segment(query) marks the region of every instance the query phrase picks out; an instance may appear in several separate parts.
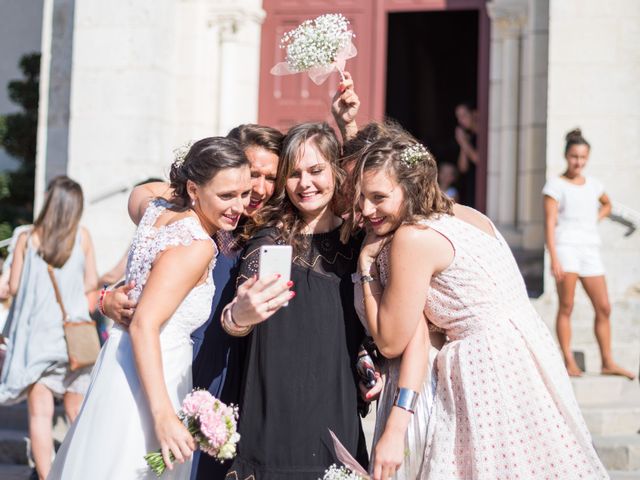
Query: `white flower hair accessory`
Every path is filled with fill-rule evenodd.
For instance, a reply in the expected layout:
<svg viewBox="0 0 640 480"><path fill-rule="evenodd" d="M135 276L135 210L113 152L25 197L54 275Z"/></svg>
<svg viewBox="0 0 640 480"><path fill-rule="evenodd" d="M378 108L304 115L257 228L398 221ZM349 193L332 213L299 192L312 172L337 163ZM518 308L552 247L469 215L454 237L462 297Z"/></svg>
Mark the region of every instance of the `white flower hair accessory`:
<svg viewBox="0 0 640 480"><path fill-rule="evenodd" d="M191 139L181 146L176 148L173 150L174 158L173 165L179 168L183 165L187 154L194 143Z"/></svg>
<svg viewBox="0 0 640 480"><path fill-rule="evenodd" d="M421 143L417 143L407 147L402 151L400 155L400 159L403 163L409 167L413 167L425 159L429 154L428 150Z"/></svg>
<svg viewBox="0 0 640 480"><path fill-rule="evenodd" d="M307 72L311 80L318 85L322 84L333 71L337 70L344 81L343 72L347 59L357 56L357 51L351 40L356 36L349 28L350 22L341 14L324 14L312 20L306 20L296 28L284 34L280 42L280 48L287 49L286 61L277 64L270 70L273 75L284 75Z"/></svg>

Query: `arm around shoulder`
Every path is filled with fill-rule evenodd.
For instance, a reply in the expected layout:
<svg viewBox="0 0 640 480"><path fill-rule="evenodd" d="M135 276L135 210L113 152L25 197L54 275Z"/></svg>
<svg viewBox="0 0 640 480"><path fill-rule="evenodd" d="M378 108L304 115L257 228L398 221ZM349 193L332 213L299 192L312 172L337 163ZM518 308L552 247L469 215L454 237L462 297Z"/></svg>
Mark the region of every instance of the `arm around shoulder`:
<svg viewBox="0 0 640 480"><path fill-rule="evenodd" d="M140 221L147 207L152 200L156 198L163 198L169 201L172 197L173 191L168 183L160 182L153 182L141 185L134 188L130 195L128 203L128 210L131 220L137 225Z"/></svg>

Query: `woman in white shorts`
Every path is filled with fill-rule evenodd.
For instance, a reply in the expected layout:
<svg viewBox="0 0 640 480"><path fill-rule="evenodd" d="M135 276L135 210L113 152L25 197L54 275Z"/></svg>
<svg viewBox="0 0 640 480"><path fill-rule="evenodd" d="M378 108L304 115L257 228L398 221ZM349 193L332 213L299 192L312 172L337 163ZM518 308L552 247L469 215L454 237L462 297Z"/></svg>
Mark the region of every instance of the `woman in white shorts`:
<svg viewBox="0 0 640 480"><path fill-rule="evenodd" d="M590 146L578 128L566 134L565 156L567 163L566 171L560 176L549 179L543 189L547 245L551 259L551 269L557 284L559 307L556 320L556 331L569 375L578 377L583 373L577 364L570 347L571 333L570 317L572 312L577 281L581 282L595 309L595 332L601 354L603 374L622 375L632 379L634 375L616 364L613 359L611 349L610 305L599 248L600 240L597 228L598 221L609 215L611 211L611 203L598 179L582 175L590 153Z"/></svg>

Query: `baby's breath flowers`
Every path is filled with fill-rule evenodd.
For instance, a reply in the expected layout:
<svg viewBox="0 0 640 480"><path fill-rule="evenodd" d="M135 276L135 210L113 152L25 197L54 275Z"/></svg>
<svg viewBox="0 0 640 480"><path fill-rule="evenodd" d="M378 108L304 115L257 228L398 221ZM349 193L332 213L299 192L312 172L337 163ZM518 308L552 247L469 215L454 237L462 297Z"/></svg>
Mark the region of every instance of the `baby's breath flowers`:
<svg viewBox="0 0 640 480"><path fill-rule="evenodd" d="M408 166L413 167L426 158L429 154L428 150L420 143L415 144L407 147L401 152L400 156L400 160Z"/></svg>
<svg viewBox="0 0 640 480"><path fill-rule="evenodd" d="M185 160L186 156L194 142L193 141L189 141L182 145L183 146L178 147L173 150L174 158L173 165L177 167L181 167Z"/></svg>
<svg viewBox="0 0 640 480"><path fill-rule="evenodd" d="M336 464L332 464L325 472L321 480L364 480L363 477L355 473L343 466L338 467Z"/></svg>
<svg viewBox="0 0 640 480"><path fill-rule="evenodd" d="M284 34L280 42L280 47L287 50L285 61L274 66L270 73L277 75L283 75L304 72L308 72L311 79L318 85L322 83L332 71L337 69L341 74L347 59L355 56L357 52L351 41L356 35L349 29L350 23L342 14L325 14L313 20L306 20L296 28Z"/></svg>

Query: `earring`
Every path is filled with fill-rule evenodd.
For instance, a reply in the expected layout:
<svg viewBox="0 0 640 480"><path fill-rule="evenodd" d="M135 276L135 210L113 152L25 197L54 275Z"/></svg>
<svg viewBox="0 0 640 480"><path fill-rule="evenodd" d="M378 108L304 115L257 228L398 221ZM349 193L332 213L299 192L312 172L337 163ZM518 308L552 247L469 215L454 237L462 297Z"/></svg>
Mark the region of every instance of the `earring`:
<svg viewBox="0 0 640 480"><path fill-rule="evenodd" d="M195 203L196 203L194 198L191 203L192 207L195 207Z"/></svg>

